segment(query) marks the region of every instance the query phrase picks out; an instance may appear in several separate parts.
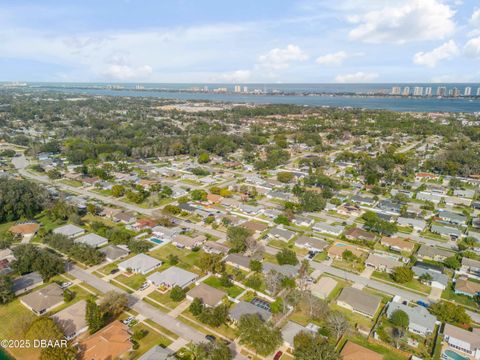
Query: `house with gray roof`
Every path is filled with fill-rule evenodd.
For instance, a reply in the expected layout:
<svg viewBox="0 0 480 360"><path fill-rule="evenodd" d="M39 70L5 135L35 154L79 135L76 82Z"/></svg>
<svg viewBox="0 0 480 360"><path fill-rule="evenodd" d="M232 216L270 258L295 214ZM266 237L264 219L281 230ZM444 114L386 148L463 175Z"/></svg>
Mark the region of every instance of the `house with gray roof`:
<svg viewBox="0 0 480 360"><path fill-rule="evenodd" d="M422 244L419 249L417 253L417 257L423 260L432 260L440 262L442 262L446 259L455 255L456 254L452 251L436 247L423 244Z"/></svg>
<svg viewBox="0 0 480 360"><path fill-rule="evenodd" d="M234 322L238 322L243 315L252 314L257 314L261 319L265 321L269 321L272 315L270 311L255 305L249 302L241 301L232 306L232 307L229 311L229 316Z"/></svg>
<svg viewBox="0 0 480 360"><path fill-rule="evenodd" d="M408 316L409 320L409 324L408 329L411 332L419 335L425 337L433 333L435 329L435 326L437 319L433 314L432 316L425 307L421 306L417 306L413 307L396 302L390 302L387 309L387 317L390 318L393 313L398 310L405 312Z"/></svg>
<svg viewBox="0 0 480 360"><path fill-rule="evenodd" d="M51 317L54 321L59 327L62 331L66 339L70 340L87 331L88 329L88 325L86 321L86 300L81 300L55 314Z"/></svg>
<svg viewBox="0 0 480 360"><path fill-rule="evenodd" d="M48 312L54 308L64 303L63 291L58 284L52 283L41 289L23 296L20 300L21 303L33 312L38 315L44 314Z"/></svg>
<svg viewBox="0 0 480 360"><path fill-rule="evenodd" d="M295 240L295 244L297 247L309 249L307 250L311 251L315 251L319 252L324 250L325 248L329 246L329 243L324 240L316 238L306 236L302 235Z"/></svg>
<svg viewBox="0 0 480 360"><path fill-rule="evenodd" d="M152 284L156 286L165 286L171 288L177 286L184 288L188 286L194 282L198 277L198 275L183 269L176 266L172 266L161 272L157 272L147 277L147 281Z"/></svg>
<svg viewBox="0 0 480 360"><path fill-rule="evenodd" d="M67 224L57 228L52 231L54 234L58 234L66 236L70 238L73 238L84 234L85 230L82 228L72 224Z"/></svg>
<svg viewBox="0 0 480 360"><path fill-rule="evenodd" d="M438 234L444 237L451 238L459 238L462 236L462 232L458 229L453 227L446 226L438 224L432 224L430 232Z"/></svg>
<svg viewBox="0 0 480 360"><path fill-rule="evenodd" d="M276 239L287 242L293 238L296 234L295 232L279 227L274 227L268 232L267 236L273 239Z"/></svg>
<svg viewBox="0 0 480 360"><path fill-rule="evenodd" d="M270 271L274 271L277 272L286 277L288 277L292 278L297 276L298 275L299 267L298 265L295 266L287 264L283 265L274 264L269 262L264 262L263 265L263 273L267 275Z"/></svg>
<svg viewBox="0 0 480 360"><path fill-rule="evenodd" d="M397 220L398 225L406 227L407 226L409 226L418 231L423 231L427 225L426 221L419 219L413 218L399 217Z"/></svg>
<svg viewBox="0 0 480 360"><path fill-rule="evenodd" d="M351 197L351 200L352 202L367 206L373 206L376 202L375 198L358 195L355 195Z"/></svg>
<svg viewBox="0 0 480 360"><path fill-rule="evenodd" d="M161 360L176 359L175 352L172 350L168 348L164 348L159 345L157 345L153 347L148 351L141 356L138 360Z"/></svg>
<svg viewBox="0 0 480 360"><path fill-rule="evenodd" d="M84 235L79 237L74 240L75 243L79 243L87 245L91 247L97 248L102 246L108 244L108 239L104 237L98 235L94 233L89 233L91 234Z"/></svg>
<svg viewBox="0 0 480 360"><path fill-rule="evenodd" d="M105 259L109 262L113 262L117 260L125 257L130 253L128 249L125 245L121 246L115 245L109 245L105 247L101 248L103 249L98 250L104 254L105 254Z"/></svg>
<svg viewBox="0 0 480 360"><path fill-rule="evenodd" d="M449 211L441 211L438 213L438 217L442 220L451 224L458 225L465 225L467 220L467 218L465 215Z"/></svg>
<svg viewBox="0 0 480 360"><path fill-rule="evenodd" d="M436 204L440 203L443 197L443 196L438 194L434 194L430 192L418 192L415 199L423 201L428 201L433 203Z"/></svg>
<svg viewBox="0 0 480 360"><path fill-rule="evenodd" d="M341 235L344 230L344 227L340 225L330 225L326 223L320 222L318 222L314 224L312 228L313 230L321 233L325 233L330 235L337 236Z"/></svg>
<svg viewBox="0 0 480 360"><path fill-rule="evenodd" d="M145 254L140 253L122 262L118 265L119 269L126 272L129 268L133 273L139 273L144 275L152 271L156 268L162 265L162 261Z"/></svg>
<svg viewBox="0 0 480 360"><path fill-rule="evenodd" d="M462 263L460 271L468 275L472 275L476 277L480 277L480 261L464 257L462 259Z"/></svg>
<svg viewBox="0 0 480 360"><path fill-rule="evenodd" d="M225 263L234 267L240 269L247 271L250 271L250 265L251 257L246 256L239 254L233 253L228 255L225 259Z"/></svg>
<svg viewBox="0 0 480 360"><path fill-rule="evenodd" d="M16 296L26 292L35 288L43 284L43 279L39 272L33 272L28 274L23 275L13 280L12 290Z"/></svg>
<svg viewBox="0 0 480 360"><path fill-rule="evenodd" d="M403 263L395 259L394 257L386 255L384 256L378 254L370 253L368 257L365 262L365 265L368 266L373 267L375 270L390 273L397 267L402 267Z"/></svg>
<svg viewBox="0 0 480 360"><path fill-rule="evenodd" d="M170 240L182 232L182 229L179 227L168 228L168 227L158 225L152 228L152 235L157 236L155 237L163 239L167 240Z"/></svg>
<svg viewBox="0 0 480 360"><path fill-rule="evenodd" d="M445 290L448 284L448 280L449 280L448 276L439 271L433 266L429 264L422 263L417 261L413 267L411 268L414 273L414 277L418 279L423 276L428 274L430 278L427 282L429 286L437 288L443 290Z"/></svg>
<svg viewBox="0 0 480 360"><path fill-rule="evenodd" d="M290 321L288 321L286 325L281 330L284 343L284 345L291 349L295 348L294 347L294 339L297 334L303 331L306 332L314 334L316 332L314 332L308 328L297 323Z"/></svg>
<svg viewBox="0 0 480 360"><path fill-rule="evenodd" d="M303 216L298 216L298 215L293 217L292 221L295 225L300 226L309 227L313 225L314 224L314 220L311 218Z"/></svg>
<svg viewBox="0 0 480 360"><path fill-rule="evenodd" d="M196 297L202 300L203 304L210 307L214 307L220 304L227 295L227 293L221 290L215 288L202 282L189 291L188 291L186 295L187 299L193 301Z"/></svg>
<svg viewBox="0 0 480 360"><path fill-rule="evenodd" d="M447 343L448 347L443 350L445 358L453 358L451 354L449 356L446 352L449 350L458 356L457 351L461 352L463 356L461 357L465 359L464 355L468 356L468 359L480 359L480 332L474 328L472 332L446 323L444 329L443 333L444 335L443 340ZM456 358L460 359L460 357L456 357Z"/></svg>
<svg viewBox="0 0 480 360"><path fill-rule="evenodd" d="M351 287L345 287L342 291L340 295L337 299L337 305L345 308L353 312L358 313L362 315L370 318L374 317L381 303L381 299L379 296L373 295L358 289Z"/></svg>

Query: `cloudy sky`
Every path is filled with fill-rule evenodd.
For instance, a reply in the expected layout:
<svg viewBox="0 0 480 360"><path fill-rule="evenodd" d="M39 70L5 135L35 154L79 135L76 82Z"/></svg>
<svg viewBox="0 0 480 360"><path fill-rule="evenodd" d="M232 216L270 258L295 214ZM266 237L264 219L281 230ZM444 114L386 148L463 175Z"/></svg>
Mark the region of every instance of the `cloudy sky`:
<svg viewBox="0 0 480 360"><path fill-rule="evenodd" d="M418 82L480 82L480 0L230 0L79 0L75 1L53 0L1 0L0 5L0 81L42 81L173 82L294 82L299 83Z"/></svg>

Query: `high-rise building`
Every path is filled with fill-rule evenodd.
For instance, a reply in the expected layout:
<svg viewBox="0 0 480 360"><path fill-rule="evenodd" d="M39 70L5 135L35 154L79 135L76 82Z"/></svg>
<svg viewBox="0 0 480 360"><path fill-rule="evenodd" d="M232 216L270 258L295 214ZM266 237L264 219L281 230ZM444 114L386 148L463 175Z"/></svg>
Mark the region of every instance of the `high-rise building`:
<svg viewBox="0 0 480 360"><path fill-rule="evenodd" d="M471 87L465 87L464 92L464 96L471 96L471 89L472 91Z"/></svg>
<svg viewBox="0 0 480 360"><path fill-rule="evenodd" d="M447 88L444 86L439 86L438 88L437 86L437 91L436 95L439 96L446 96L447 94Z"/></svg>
<svg viewBox="0 0 480 360"><path fill-rule="evenodd" d="M408 86L404 87L402 95L404 96L408 96L410 93L410 88L411 87Z"/></svg>
<svg viewBox="0 0 480 360"><path fill-rule="evenodd" d="M400 95L401 91L401 88L399 86L396 86L392 87L392 89L391 94L394 95Z"/></svg>
<svg viewBox="0 0 480 360"><path fill-rule="evenodd" d="M425 95L427 96L431 96L432 94L432 87L426 87L425 90Z"/></svg>
<svg viewBox="0 0 480 360"><path fill-rule="evenodd" d="M460 90L458 88L454 87L451 92L451 94L453 97L457 97L460 96Z"/></svg>
<svg viewBox="0 0 480 360"><path fill-rule="evenodd" d="M239 85L235 85L234 90L235 93L240 93L241 91L241 86Z"/></svg>
<svg viewBox="0 0 480 360"><path fill-rule="evenodd" d="M248 87L246 86L243 87L243 92L246 93L248 92Z"/></svg>
<svg viewBox="0 0 480 360"><path fill-rule="evenodd" d="M477 88L476 96L480 96L480 87Z"/></svg>
<svg viewBox="0 0 480 360"><path fill-rule="evenodd" d="M416 96L423 96L423 87L419 87L418 86L414 87L414 90L413 95Z"/></svg>

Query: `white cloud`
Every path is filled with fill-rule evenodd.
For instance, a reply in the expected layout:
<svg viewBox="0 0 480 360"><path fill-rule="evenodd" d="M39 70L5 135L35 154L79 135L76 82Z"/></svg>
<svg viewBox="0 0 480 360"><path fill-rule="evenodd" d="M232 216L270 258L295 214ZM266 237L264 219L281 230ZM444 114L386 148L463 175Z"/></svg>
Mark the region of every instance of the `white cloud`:
<svg viewBox="0 0 480 360"><path fill-rule="evenodd" d="M471 39L465 44L464 48L464 52L466 56L474 58L480 58L480 36L476 38Z"/></svg>
<svg viewBox="0 0 480 360"><path fill-rule="evenodd" d="M472 15L470 21L471 25L480 29L480 9L477 9Z"/></svg>
<svg viewBox="0 0 480 360"><path fill-rule="evenodd" d="M379 75L377 73L373 73L355 72L357 73L349 74L337 75L335 79L335 82L340 83L356 83L371 82L377 79Z"/></svg>
<svg viewBox="0 0 480 360"><path fill-rule="evenodd" d="M330 66L338 66L342 64L343 62L347 57L347 53L344 51L338 51L340 52L332 53L320 56L316 59L316 63L321 65Z"/></svg>
<svg viewBox="0 0 480 360"><path fill-rule="evenodd" d="M230 83L243 83L248 82L252 74L250 70L238 70L234 71L225 73L220 76L216 76L212 78L212 81L224 81Z"/></svg>
<svg viewBox="0 0 480 360"><path fill-rule="evenodd" d="M419 52L414 55L413 60L414 64L423 65L429 67L435 67L437 63L442 60L450 59L458 55L459 51L458 47L454 41L451 40L429 52Z"/></svg>
<svg viewBox="0 0 480 360"><path fill-rule="evenodd" d="M260 66L268 70L273 71L283 70L288 68L292 62L300 61L304 61L308 59L308 55L297 46L290 43L287 47L283 48L275 48L271 50L267 53L263 55L259 56L258 61Z"/></svg>
<svg viewBox="0 0 480 360"><path fill-rule="evenodd" d="M134 67L127 65L115 64L111 64L113 65L108 66L104 73L107 77L116 80L128 80L133 79L142 80L146 80L147 77L152 74L153 71L151 66L147 65L140 66Z"/></svg>
<svg viewBox="0 0 480 360"><path fill-rule="evenodd" d="M442 39L452 34L455 29L455 25L453 18L455 12L446 4L439 0L408 0L404 1L387 1L373 2L377 7L361 14L352 15L346 19L358 25L349 32L350 39L371 43L404 43L412 41L416 41Z"/></svg>

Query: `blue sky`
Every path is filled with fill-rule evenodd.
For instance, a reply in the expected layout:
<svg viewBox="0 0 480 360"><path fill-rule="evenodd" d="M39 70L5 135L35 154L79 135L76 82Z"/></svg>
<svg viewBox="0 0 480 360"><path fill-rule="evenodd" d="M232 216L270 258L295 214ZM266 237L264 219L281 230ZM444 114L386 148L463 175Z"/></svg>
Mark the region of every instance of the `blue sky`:
<svg viewBox="0 0 480 360"><path fill-rule="evenodd" d="M210 1L113 0L42 1L2 0L0 4L0 81L147 82L215 82L241 83L254 82L288 83L431 82L480 82L480 0L303 0L295 1L273 0Z"/></svg>

